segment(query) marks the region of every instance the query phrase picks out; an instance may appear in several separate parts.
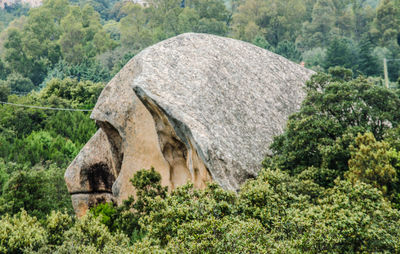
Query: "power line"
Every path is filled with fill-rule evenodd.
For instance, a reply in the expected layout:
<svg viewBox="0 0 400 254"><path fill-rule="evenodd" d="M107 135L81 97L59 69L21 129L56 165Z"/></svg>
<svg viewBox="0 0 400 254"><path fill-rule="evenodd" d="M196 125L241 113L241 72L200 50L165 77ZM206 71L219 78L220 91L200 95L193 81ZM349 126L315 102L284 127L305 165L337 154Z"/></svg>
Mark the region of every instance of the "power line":
<svg viewBox="0 0 400 254"><path fill-rule="evenodd" d="M30 93L31 92L24 92L14 91L9 92L14 95L26 95Z"/></svg>
<svg viewBox="0 0 400 254"><path fill-rule="evenodd" d="M91 112L92 110L85 109L81 109L63 108L45 107L39 106L27 105L21 104L17 104L6 102L4 102L0 101L0 104L2 104L14 106L23 107L39 109L51 110L66 111L76 111L87 112Z"/></svg>

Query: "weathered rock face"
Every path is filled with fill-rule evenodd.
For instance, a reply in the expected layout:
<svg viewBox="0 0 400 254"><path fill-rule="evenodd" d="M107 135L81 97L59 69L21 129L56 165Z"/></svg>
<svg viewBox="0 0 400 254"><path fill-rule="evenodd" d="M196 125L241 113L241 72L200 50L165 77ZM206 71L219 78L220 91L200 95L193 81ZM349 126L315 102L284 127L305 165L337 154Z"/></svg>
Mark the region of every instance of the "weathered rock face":
<svg viewBox="0 0 400 254"><path fill-rule="evenodd" d="M173 189L191 180L197 188L203 188L208 181L215 181L225 188L235 190L248 178L256 175L273 137L283 132L284 125L289 115L297 110L305 95L302 87L313 72L272 53L247 43L231 39L210 35L188 33L166 40L144 50L132 59L107 85L100 96L91 116L101 128L85 146L67 170L65 177L77 215L83 214L88 207L98 202L112 200L119 203L135 192L129 181L136 171L153 166L162 176L162 184Z"/></svg>

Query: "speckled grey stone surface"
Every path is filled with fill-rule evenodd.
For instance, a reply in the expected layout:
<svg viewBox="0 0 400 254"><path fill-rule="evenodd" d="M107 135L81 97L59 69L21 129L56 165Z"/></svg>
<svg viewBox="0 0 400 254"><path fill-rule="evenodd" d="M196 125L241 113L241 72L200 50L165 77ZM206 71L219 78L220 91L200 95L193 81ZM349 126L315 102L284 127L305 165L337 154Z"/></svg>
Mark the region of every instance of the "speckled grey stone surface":
<svg viewBox="0 0 400 254"><path fill-rule="evenodd" d="M274 136L282 133L288 116L298 110L305 94L302 88L313 72L280 56L245 42L211 35L188 33L161 42L144 50L130 61L125 69L129 70L129 66L135 65L135 73L132 77L131 87L146 106L150 103L160 108L166 115L179 137L187 146L189 141L195 148L209 170L213 179L225 188L235 190L248 177L256 175L272 141Z"/></svg>

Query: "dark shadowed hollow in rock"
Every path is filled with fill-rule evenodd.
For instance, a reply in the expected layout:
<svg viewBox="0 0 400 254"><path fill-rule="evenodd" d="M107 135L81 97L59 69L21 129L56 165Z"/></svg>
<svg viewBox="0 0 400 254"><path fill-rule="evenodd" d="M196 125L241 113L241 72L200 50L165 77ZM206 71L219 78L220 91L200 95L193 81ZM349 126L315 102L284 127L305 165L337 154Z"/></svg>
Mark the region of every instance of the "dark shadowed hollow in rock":
<svg viewBox="0 0 400 254"><path fill-rule="evenodd" d="M210 181L215 181L226 189L235 190L247 179L255 176L274 136L282 133L288 116L298 110L305 94L302 88L313 72L280 56L245 42L211 35L187 33L161 42L144 50L129 61L126 65L109 83L102 92L90 117L97 122L100 128L85 146L66 171L65 177L76 213L81 216L100 196L105 201L120 202L136 192L128 180L140 169L153 167L162 175L162 184L172 189L191 181L198 188L202 188Z"/></svg>
<svg viewBox="0 0 400 254"><path fill-rule="evenodd" d="M107 167L109 166L104 163L96 163L86 168L82 168L81 173L80 171L81 177L81 184L83 185L87 180L89 187L89 192L95 193L102 192L107 192L111 193L112 191L112 186L115 180L115 179L114 175L110 173L110 169Z"/></svg>

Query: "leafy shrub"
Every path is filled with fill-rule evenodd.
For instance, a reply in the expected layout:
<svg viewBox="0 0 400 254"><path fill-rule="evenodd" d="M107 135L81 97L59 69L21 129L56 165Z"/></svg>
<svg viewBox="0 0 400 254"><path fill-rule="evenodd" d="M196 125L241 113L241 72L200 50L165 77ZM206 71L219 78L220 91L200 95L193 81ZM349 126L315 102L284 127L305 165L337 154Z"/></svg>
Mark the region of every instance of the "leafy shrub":
<svg viewBox="0 0 400 254"><path fill-rule="evenodd" d="M33 251L38 249L43 246L47 243L47 234L45 230L35 217L29 216L26 211L22 210L22 211L11 216L7 214L1 217L0 222L0 253L21 253L25 250L29 250Z"/></svg>
<svg viewBox="0 0 400 254"><path fill-rule="evenodd" d="M279 170L273 170L267 169L262 171L257 179L247 181L242 187L239 195L239 205L241 212L249 217L258 219L267 229L271 229L282 223L282 221L287 214L287 209L293 207L304 207L312 205L324 189L308 179L302 180L291 177L286 173Z"/></svg>
<svg viewBox="0 0 400 254"><path fill-rule="evenodd" d="M100 204L90 209L90 211L93 215L95 218L99 217L101 223L102 223L108 227L111 231L115 231L114 221L117 211L115 208L113 203L103 203L105 204Z"/></svg>
<svg viewBox="0 0 400 254"><path fill-rule="evenodd" d="M69 195L67 191L63 177L64 171L54 165L50 165L45 168L38 166L29 170L23 169L16 170L10 174L9 179L4 185L2 195L0 199L0 214L8 213L13 214L17 213L22 208L32 215L36 216L40 219L44 219L51 210L56 209L67 209L70 213L72 209Z"/></svg>
<svg viewBox="0 0 400 254"><path fill-rule="evenodd" d="M48 234L48 244L51 245L60 245L63 243L64 239L63 234L73 226L73 219L69 214L65 212L55 211L53 210L47 217L45 223L45 228Z"/></svg>
<svg viewBox="0 0 400 254"><path fill-rule="evenodd" d="M49 100L54 97L71 102L74 105L88 105L92 108L95 104L100 93L104 87L104 83L95 83L91 81L79 81L76 79L68 78L62 79L54 78L49 81L40 93L39 95L41 99Z"/></svg>
<svg viewBox="0 0 400 254"><path fill-rule="evenodd" d="M233 214L235 206L236 197L234 193L225 191L215 184L210 185L203 191L194 190L192 184L188 184L174 191L163 199L159 196L152 199L148 199L148 202L151 206L152 210L144 216L140 218L139 223L143 229L146 229L147 235L150 238L156 239L160 242L162 246L167 244L169 239L177 236L178 230L182 224L213 217L217 219L221 219L226 216Z"/></svg>
<svg viewBox="0 0 400 254"><path fill-rule="evenodd" d="M227 216L221 219L213 217L204 218L203 220L195 220L182 224L178 229L176 237L172 238L166 247L167 253L254 253L267 253L268 248L273 244L261 223L257 220L251 219L247 220L243 220L239 218Z"/></svg>
<svg viewBox="0 0 400 254"><path fill-rule="evenodd" d="M5 82L5 83L11 90L12 91L18 92L20 93L29 92L35 88L34 84L32 82L29 78L23 77L21 74L17 73L13 73L9 75L8 76Z"/></svg>
<svg viewBox="0 0 400 254"><path fill-rule="evenodd" d="M68 231L66 231L63 236L63 244L56 248L55 252L68 254L73 253L131 253L129 246L129 239L124 235L120 233L112 234L106 226L100 222L99 218L94 218L92 214L89 213L77 221Z"/></svg>
<svg viewBox="0 0 400 254"><path fill-rule="evenodd" d="M318 202L317 206L309 207L302 212L297 214L292 214L292 219L296 224L295 230L302 229L296 233L300 238L299 246L302 252L321 253L321 252L334 253L386 252L391 253L397 252L400 246L399 236L400 232L400 214L398 210L392 209L390 204L382 196L378 190L367 184L358 182L353 185L346 181L341 181L336 183L335 187L326 191L322 199Z"/></svg>
<svg viewBox="0 0 400 254"><path fill-rule="evenodd" d="M370 133L367 133L363 135L359 134L355 140L356 146L351 145L350 148L351 154L351 158L349 161L349 170L347 177L353 182L360 181L368 183L381 190L383 194L390 195L393 190L393 185L398 181L396 169L393 164L399 160L400 156L396 151L390 148L389 144L383 141L379 142L375 140L374 136Z"/></svg>
<svg viewBox="0 0 400 254"><path fill-rule="evenodd" d="M94 213L98 209L98 214L106 213L106 218L109 217L111 221L107 222L111 230L120 230L129 236L132 242L142 239L147 230L147 226L141 226L139 223L140 218L150 213L154 209L153 200L155 198L166 198L167 188L161 186L161 175L152 168L149 170L139 170L130 181L136 189L136 200L131 196L123 202L123 205L114 210L108 205L104 206L100 205L100 208L95 208Z"/></svg>
<svg viewBox="0 0 400 254"><path fill-rule="evenodd" d="M399 234L400 211L392 208L389 202L383 197L381 192L369 184L339 180L335 180L332 188L322 188L304 175L293 177L282 171L265 169L256 179L248 181L242 188L238 195L223 190L213 184L204 190L194 190L190 184L178 188L162 199L159 195L148 201L154 209L140 219L140 225L148 230L146 236L134 245L135 253L285 253L350 253L372 251L395 252L400 247Z"/></svg>
<svg viewBox="0 0 400 254"><path fill-rule="evenodd" d="M73 142L64 138L60 136L52 137L52 135L46 131L41 131L37 132L33 131L30 135L23 139L18 140L10 152L9 159L20 163L29 162L33 165L43 162L50 161L61 164L60 165L68 163L76 156L79 151Z"/></svg>

